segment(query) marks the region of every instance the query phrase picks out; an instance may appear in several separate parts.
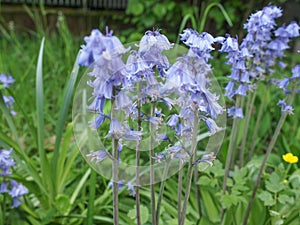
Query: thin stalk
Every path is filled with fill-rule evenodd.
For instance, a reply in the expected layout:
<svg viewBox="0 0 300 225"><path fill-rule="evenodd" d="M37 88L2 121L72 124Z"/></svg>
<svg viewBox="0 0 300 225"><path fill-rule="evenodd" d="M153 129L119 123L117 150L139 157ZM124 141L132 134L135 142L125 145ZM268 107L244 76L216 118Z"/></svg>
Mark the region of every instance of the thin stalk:
<svg viewBox="0 0 300 225"><path fill-rule="evenodd" d="M232 156L231 154L230 168L232 168L234 167L236 158L238 158L237 155L237 151L239 148L238 144L237 143L240 129L240 121L242 120L237 120L236 125L235 134L234 132L233 140L229 140L232 141L233 145L234 146ZM236 107L238 107L242 109L243 110L244 108L245 98L240 96L238 96L236 100Z"/></svg>
<svg viewBox="0 0 300 225"><path fill-rule="evenodd" d="M163 174L162 181L160 187L160 189L157 203L156 212L156 219L157 225L159 224L159 220L161 204L163 198L163 194L165 185L165 181L168 173L170 164L170 160L169 159L166 163Z"/></svg>
<svg viewBox="0 0 300 225"><path fill-rule="evenodd" d="M199 219L202 217L202 212L200 198L201 198L200 193L200 185L198 184L199 174L197 169L195 169L194 172L194 181L196 192L196 198L198 211ZM194 161L196 161L196 154L194 154L195 158L194 157Z"/></svg>
<svg viewBox="0 0 300 225"><path fill-rule="evenodd" d="M93 223L94 209L95 196L96 184L96 173L93 169L91 172L90 180L89 191L89 200L88 205L87 218L87 225L91 225L95 223Z"/></svg>
<svg viewBox="0 0 300 225"><path fill-rule="evenodd" d="M178 182L178 225L180 225L181 215L181 207L182 191L182 186L183 170L182 166L183 164L181 160L180 163L179 167Z"/></svg>
<svg viewBox="0 0 300 225"><path fill-rule="evenodd" d="M263 97L262 102L261 102L259 111L258 116L256 120L254 132L252 136L251 143L251 145L249 155L249 159L250 161L254 152L254 149L256 145L256 140L258 132L260 125L261 120L262 118L264 106L266 101L266 96L268 95L263 95Z"/></svg>
<svg viewBox="0 0 300 225"><path fill-rule="evenodd" d="M239 154L239 166L240 168L243 166L244 162L244 158L246 143L248 135L249 125L250 120L252 111L253 109L254 103L256 96L257 91L255 91L251 96L251 98L248 98L247 105L245 121L243 132L242 142L241 147Z"/></svg>
<svg viewBox="0 0 300 225"><path fill-rule="evenodd" d="M184 223L186 215L187 206L189 198L192 180L193 171L194 165L193 166L194 158L194 154L196 154L197 144L198 127L199 123L198 113L196 109L195 108L194 117L194 127L192 139L192 143L191 156L190 158L188 171L187 178L187 182L185 192L185 196L183 206L180 217L180 221L179 225L184 225Z"/></svg>
<svg viewBox="0 0 300 225"><path fill-rule="evenodd" d="M118 225L119 224L119 220L118 193L118 166L119 162L118 161L119 157L118 144L118 139L113 138L112 140L113 162L113 166L112 170L113 176L113 213L114 225ZM115 103L116 89L117 88L113 87L113 92L111 102L111 121L116 117L115 112Z"/></svg>
<svg viewBox="0 0 300 225"><path fill-rule="evenodd" d="M275 131L273 135L270 143L265 154L262 164L259 171L251 197L247 208L246 211L243 222L243 225L247 225L248 220L253 204L256 194L257 191L259 187L262 175L263 172L266 166L267 161L272 150L273 149L279 134L287 116L287 113L282 113L278 123ZM294 96L294 92L293 94L288 101L290 105L293 100Z"/></svg>
<svg viewBox="0 0 300 225"><path fill-rule="evenodd" d="M140 164L140 150L141 140L138 140L136 146L136 209L137 225L141 225L140 208L140 186L139 188L140 182L140 168L139 170ZM138 131L141 131L141 103L139 98L137 104L138 115L138 119L137 123L138 127L137 128Z"/></svg>
<svg viewBox="0 0 300 225"><path fill-rule="evenodd" d="M236 146L237 137L239 124L239 118L235 118L234 120L233 118L233 123L231 132L229 145L226 158L225 168L223 182L222 191L222 195L224 195L226 191L227 187L227 179L228 179L231 162L233 157L234 149ZM224 212L224 208L222 208L220 215L221 222L223 220ZM238 96L237 98L235 107L238 107L240 103L239 98Z"/></svg>
<svg viewBox="0 0 300 225"><path fill-rule="evenodd" d="M155 191L154 178L155 180L154 173L154 151L155 133L155 128L153 124L151 122L150 124L150 183L151 201L151 205L152 223L153 225L157 225L156 221L155 204ZM155 109L155 105L154 101L151 105L151 117L154 116Z"/></svg>

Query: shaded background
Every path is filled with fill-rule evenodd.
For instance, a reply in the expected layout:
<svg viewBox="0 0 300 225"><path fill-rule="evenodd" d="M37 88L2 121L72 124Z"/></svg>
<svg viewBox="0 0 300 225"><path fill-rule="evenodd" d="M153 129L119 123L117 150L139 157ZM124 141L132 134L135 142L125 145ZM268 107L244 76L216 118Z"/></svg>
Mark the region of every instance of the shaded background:
<svg viewBox="0 0 300 225"><path fill-rule="evenodd" d="M236 0L224 1L178 0L164 0L162 1L154 0L50 0L38 1L40 0L1 0L0 16L1 20L1 26L5 29L14 29L19 33L41 29L48 34L57 30L57 25L59 21L60 15L64 15L68 26L71 32L77 36L82 36L88 34L90 30L97 27L104 31L106 25L113 29L123 40L126 39L130 41L138 40L146 29L160 29L169 34L169 38L174 41L179 31L179 27L184 15L191 14L195 17L196 21L200 20L207 6L213 2L218 2L223 6L229 15L233 23L232 28L227 24L219 8L214 7L209 11L204 30L216 35L227 33L234 35L238 33L241 40L243 33L243 26L249 14L271 3L284 8L284 14L280 21L282 22L294 20L299 21L299 15L300 7L299 0L277 0L273 1L259 0L244 1ZM191 26L190 20L186 26Z"/></svg>

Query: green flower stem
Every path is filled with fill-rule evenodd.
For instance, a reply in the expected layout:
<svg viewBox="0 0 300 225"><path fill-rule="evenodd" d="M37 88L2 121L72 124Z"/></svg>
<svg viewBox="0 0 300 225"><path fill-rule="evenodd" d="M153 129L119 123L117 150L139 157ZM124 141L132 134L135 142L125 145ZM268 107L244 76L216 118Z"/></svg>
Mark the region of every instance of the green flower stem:
<svg viewBox="0 0 300 225"><path fill-rule="evenodd" d="M248 131L249 125L250 120L254 103L256 96L257 91L255 91L251 96L251 98L248 98L247 105L245 121L243 132L242 142L240 151L239 152L239 165L240 169L243 165L244 163L244 158L246 143L248 135Z"/></svg>
<svg viewBox="0 0 300 225"><path fill-rule="evenodd" d="M260 107L257 119L256 120L254 132L252 136L251 143L251 145L249 153L249 159L250 161L254 152L254 149L256 145L256 140L258 132L260 126L261 118L262 120L263 111L266 101L266 96L268 95L264 94L263 97Z"/></svg>
<svg viewBox="0 0 300 225"><path fill-rule="evenodd" d="M113 213L114 225L118 225L119 224L119 220L118 193L118 160L119 156L118 147L118 139L113 138L112 141L113 161L112 169L113 187ZM115 112L115 103L116 89L117 88L113 87L113 92L111 102L111 120L115 118L116 117Z"/></svg>
<svg viewBox="0 0 300 225"><path fill-rule="evenodd" d="M182 192L182 184L183 174L183 170L182 166L183 164L181 160L180 162L179 168L178 181L178 225L180 225L181 215L181 208Z"/></svg>
<svg viewBox="0 0 300 225"><path fill-rule="evenodd" d="M227 187L227 179L228 179L231 162L234 154L234 148L236 148L236 144L238 133L239 124L240 120L239 118L235 118L237 119L233 119L233 123L230 137L228 150L226 160L224 175L223 182L222 191L222 195L224 195L226 191ZM237 96L236 103L235 107L239 107L240 103L240 98L241 97ZM222 208L220 215L221 222L223 220L224 210L224 208Z"/></svg>
<svg viewBox="0 0 300 225"><path fill-rule="evenodd" d="M256 194L257 190L258 190L263 172L266 166L267 161L272 150L273 149L279 134L287 116L287 113L282 113L278 123L275 131L273 135L270 143L265 154L265 156L264 158L258 174L252 194L247 208L246 211L243 222L243 225L247 225L248 220L253 204ZM289 102L290 105L293 100L294 96L294 92L291 97L288 102Z"/></svg>
<svg viewBox="0 0 300 225"><path fill-rule="evenodd" d="M150 186L151 204L152 223L153 225L157 225L156 221L156 217L155 208L156 207L155 202L155 194L154 175L154 151L155 133L155 128L153 124L151 122L150 124ZM155 103L154 101L151 105L151 111L150 116L154 116L155 108Z"/></svg>
<svg viewBox="0 0 300 225"><path fill-rule="evenodd" d="M185 196L183 206L180 217L180 221L179 225L184 225L184 223L186 215L187 206L189 198L192 180L193 171L194 167L193 163L194 161L194 154L196 154L197 146L197 142L198 128L199 122L198 113L196 109L195 108L194 115L194 127L192 139L192 145L191 154L190 158L188 171L187 176L187 182L185 192Z"/></svg>
<svg viewBox="0 0 300 225"><path fill-rule="evenodd" d="M159 195L158 197L156 211L156 221L157 225L159 224L160 211L162 199L163 199L163 194L165 185L165 181L169 170L170 163L170 159L169 158L166 162L166 164L164 170L162 179L160 187Z"/></svg>
<svg viewBox="0 0 300 225"><path fill-rule="evenodd" d="M195 169L194 172L194 181L196 192L196 198L198 211L199 219L202 217L202 212L200 198L201 200L200 191L200 185L198 184L199 174L197 169ZM194 157L194 161L196 161L196 154L194 154L195 158Z"/></svg>
<svg viewBox="0 0 300 225"><path fill-rule="evenodd" d="M139 170L140 164L140 150L141 140L138 140L136 146L136 209L137 225L141 225L140 208L140 189L139 185L140 181L140 168ZM137 130L140 131L141 131L141 105L140 98L139 98L137 103L138 117L137 126L138 124Z"/></svg>

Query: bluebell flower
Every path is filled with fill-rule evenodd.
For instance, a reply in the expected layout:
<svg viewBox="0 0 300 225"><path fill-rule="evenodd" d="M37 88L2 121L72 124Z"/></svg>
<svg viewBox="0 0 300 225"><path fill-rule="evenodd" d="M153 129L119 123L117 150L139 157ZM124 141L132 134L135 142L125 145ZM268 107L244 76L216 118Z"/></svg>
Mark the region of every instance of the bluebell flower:
<svg viewBox="0 0 300 225"><path fill-rule="evenodd" d="M112 35L112 31L108 32L108 30L106 35L103 35L98 29L94 29L93 31L92 29L91 35L84 38L86 45L82 45L81 48L82 48L78 59L78 64L81 66L90 66L95 62L96 62L102 58L100 57L102 57L108 60L112 60L113 57L119 55L123 54L129 50L125 49L123 45L121 43L118 38Z"/></svg>
<svg viewBox="0 0 300 225"><path fill-rule="evenodd" d="M292 79L298 79L299 81L300 77L300 64L298 65L296 65L292 70Z"/></svg>
<svg viewBox="0 0 300 225"><path fill-rule="evenodd" d="M118 189L119 191L123 189L124 189L125 184L124 186L124 180L119 180L118 183ZM108 185L111 189L113 187L113 183L111 180Z"/></svg>
<svg viewBox="0 0 300 225"><path fill-rule="evenodd" d="M229 117L238 118L244 118L242 109L240 108L238 108L233 106L227 110L227 111Z"/></svg>
<svg viewBox="0 0 300 225"><path fill-rule="evenodd" d="M78 59L78 64L82 66L87 66L92 68L92 71L87 74L95 79L87 83L93 88L92 96L94 99L92 103L88 108L98 114L90 123L91 126L96 129L109 117L102 112L107 99L117 98L117 110L125 110L128 114L130 111L130 103L128 103L129 99L127 97L119 88L125 85L127 81L126 78L127 74L124 62L123 63L122 56L130 50L125 48L117 37L113 35L113 31L108 31L108 27L105 35L98 30L93 30L90 36L84 38L86 45L83 45ZM116 94L116 96L113 96L113 91L114 87L118 87Z"/></svg>
<svg viewBox="0 0 300 225"><path fill-rule="evenodd" d="M127 122L125 122L122 129L123 129L123 134L122 138L123 140L136 141L141 140L143 134L142 131L138 131L131 129Z"/></svg>
<svg viewBox="0 0 300 225"><path fill-rule="evenodd" d="M3 73L1 74L0 75L0 84L1 84L6 88L7 88L12 84L15 82L15 81L11 75L6 75Z"/></svg>
<svg viewBox="0 0 300 225"><path fill-rule="evenodd" d="M14 180L9 178L9 174L10 176L12 174L10 170L15 164L14 160L11 157L11 155L12 149L7 150L3 149L1 150L0 151L0 176L6 177L6 180L3 180L0 187L0 193L7 193L12 197L13 201L13 203L11 207L14 208L18 207L21 203L19 200L20 197L28 193L28 189L20 183Z"/></svg>
<svg viewBox="0 0 300 225"><path fill-rule="evenodd" d="M152 69L145 61L140 55L141 54L136 51L131 51L126 63L127 79L135 82L140 81L140 78L144 75L150 72L151 74L152 70Z"/></svg>
<svg viewBox="0 0 300 225"><path fill-rule="evenodd" d="M171 160L172 159L178 159L183 163L187 161L190 156L189 152L184 149L184 147L180 145L172 145L174 146L169 146L166 150L166 151L168 154Z"/></svg>
<svg viewBox="0 0 300 225"><path fill-rule="evenodd" d="M130 196L134 197L136 194L134 186L132 185L130 181L128 181L127 184L127 190L129 190L130 194Z"/></svg>
<svg viewBox="0 0 300 225"><path fill-rule="evenodd" d="M15 102L14 98L12 96L8 96L4 95L2 96L3 98L3 100L7 108L11 110L10 111L11 115L15 116L17 114L13 109L12 111L13 105Z"/></svg>
<svg viewBox="0 0 300 225"><path fill-rule="evenodd" d="M210 135L210 136L213 135L218 132L224 129L219 127L218 126L214 120L210 118L207 118L203 117L202 119L205 121L206 125L208 128Z"/></svg>
<svg viewBox="0 0 300 225"><path fill-rule="evenodd" d="M201 162L203 162L209 164L211 166L213 166L213 162L216 158L215 154L212 152L213 153L208 153L201 156L201 158L193 163L193 164L197 164Z"/></svg>
<svg viewBox="0 0 300 225"><path fill-rule="evenodd" d="M280 88L285 90L287 87L290 81L290 79L288 78L284 78L284 79L278 82L277 86Z"/></svg>
<svg viewBox="0 0 300 225"><path fill-rule="evenodd" d="M101 162L102 161L106 158L109 157L107 158L111 158L111 156L104 150L100 150L93 152L86 155L87 157L91 157L91 161L90 159L91 162L95 161L95 163Z"/></svg>
<svg viewBox="0 0 300 225"><path fill-rule="evenodd" d="M15 164L14 160L11 157L12 148L8 150L3 149L1 150L0 151L0 176L7 176L11 175L11 173L10 168L14 166Z"/></svg>
<svg viewBox="0 0 300 225"><path fill-rule="evenodd" d="M105 47L102 39L103 35L98 29L94 29L93 31L92 29L91 35L84 38L84 40L86 43L86 45L82 45L81 47L82 49L79 56L78 60L78 64L81 66L89 66L97 60L102 54L105 50Z"/></svg>
<svg viewBox="0 0 300 225"><path fill-rule="evenodd" d="M179 120L178 115L176 114L172 114L169 119L167 123L168 126L175 128Z"/></svg>
<svg viewBox="0 0 300 225"><path fill-rule="evenodd" d="M184 42L183 43L191 48L196 48L200 51L204 52L213 50L215 49L211 46L214 42L214 40L213 36L206 32L204 32L200 34L196 31L191 29L185 29L183 32L183 34L180 34L181 38L180 40Z"/></svg>
<svg viewBox="0 0 300 225"><path fill-rule="evenodd" d="M169 63L167 57L162 54L163 51L173 48L174 44L171 44L165 35L160 34L160 33L159 29L155 31L147 31L140 41L139 46L138 52L147 65L151 67L157 66L157 68L161 75L163 76L163 69L165 69L169 67Z"/></svg>
<svg viewBox="0 0 300 225"><path fill-rule="evenodd" d="M0 91L3 86L4 90L5 88L9 88L11 84L13 84L15 81L11 75L6 75L4 73L0 74ZM11 115L14 116L16 115L16 112L12 109L15 102L14 98L11 96L2 95L2 98L6 106L10 111Z"/></svg>
<svg viewBox="0 0 300 225"><path fill-rule="evenodd" d="M7 193L9 191L7 185L8 184L4 181L3 181L0 186L0 193Z"/></svg>
<svg viewBox="0 0 300 225"><path fill-rule="evenodd" d="M105 137L111 137L115 139L120 139L124 133L123 132L122 126L119 120L115 118L111 120L110 124L110 128L107 136Z"/></svg>
<svg viewBox="0 0 300 225"><path fill-rule="evenodd" d="M17 182L13 180L10 181L11 189L9 192L9 194L12 196L10 197L16 198L20 197L28 193L28 189L20 183Z"/></svg>
<svg viewBox="0 0 300 225"><path fill-rule="evenodd" d="M277 103L280 107L281 105L281 113L292 114L293 114L293 107L285 102L284 100L279 100L279 102Z"/></svg>
<svg viewBox="0 0 300 225"><path fill-rule="evenodd" d="M119 92L116 97L116 108L118 111L122 109L129 114L131 110L133 104L132 101L125 92L125 91L120 90L122 91L119 91Z"/></svg>
<svg viewBox="0 0 300 225"><path fill-rule="evenodd" d="M168 135L166 134L156 134L156 140L159 142L166 141L167 142L171 142L171 141Z"/></svg>
<svg viewBox="0 0 300 225"><path fill-rule="evenodd" d="M156 154L153 158L155 161L155 162L159 163L163 161L165 161L166 157L164 153L160 153Z"/></svg>

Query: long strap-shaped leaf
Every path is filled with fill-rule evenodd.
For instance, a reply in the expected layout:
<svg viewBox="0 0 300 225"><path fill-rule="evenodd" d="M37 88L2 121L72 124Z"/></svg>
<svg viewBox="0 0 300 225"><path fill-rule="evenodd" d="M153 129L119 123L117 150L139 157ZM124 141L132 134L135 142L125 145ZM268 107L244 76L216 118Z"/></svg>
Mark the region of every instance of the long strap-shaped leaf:
<svg viewBox="0 0 300 225"><path fill-rule="evenodd" d="M65 125L67 121L69 109L70 109L70 105L72 98L74 90L74 89L78 75L79 66L77 63L77 59L78 55L77 54L76 60L74 64L73 69L64 90L63 99L63 100L59 114L59 118L56 127L56 137L55 146L52 164L52 168L54 180L55 193L56 192L58 187L59 187L58 183L60 178L58 175L58 168L62 168L62 166L57 164L59 163L58 162L64 163L64 161L60 160L58 160L60 152L60 145L63 133L65 129Z"/></svg>
<svg viewBox="0 0 300 225"><path fill-rule="evenodd" d="M36 71L36 99L37 133L37 142L41 168L42 177L44 186L49 188L49 194L53 197L53 188L51 172L49 169L49 164L48 160L44 146L44 138L45 134L44 125L44 102L43 104L44 99L43 80L42 63L43 59L44 43L44 37L41 42L38 58L37 66ZM50 200L53 198L50 198L48 204L50 204Z"/></svg>

